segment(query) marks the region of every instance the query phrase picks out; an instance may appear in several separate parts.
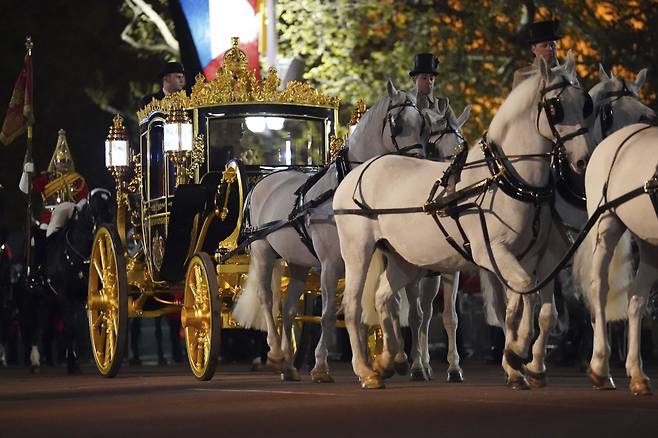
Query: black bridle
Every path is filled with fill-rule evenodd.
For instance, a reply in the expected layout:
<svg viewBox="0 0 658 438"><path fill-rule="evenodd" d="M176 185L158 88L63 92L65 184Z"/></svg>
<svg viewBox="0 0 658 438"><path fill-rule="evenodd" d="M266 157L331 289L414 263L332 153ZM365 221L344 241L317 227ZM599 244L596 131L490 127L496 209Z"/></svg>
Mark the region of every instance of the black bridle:
<svg viewBox="0 0 658 438"><path fill-rule="evenodd" d="M406 152L415 149L419 149L424 146L420 144L415 144L403 147L402 148L398 145L397 138L403 131L404 127L399 122L399 118L403 112L408 108L413 108L418 112L421 118L421 128L420 132L421 136L425 129L425 118L419 108L411 100L408 95L403 103L393 104L392 99L389 102L385 117L382 124L382 137L387 124L389 124L391 141L397 152ZM400 110L395 114L391 114L391 111L400 107Z"/></svg>
<svg viewBox="0 0 658 438"><path fill-rule="evenodd" d="M554 139L550 140L554 145L551 152L551 166L556 177L555 182L557 190L570 203L583 208L585 204L584 186L580 191L570 181L572 172L569 165L566 150L565 143L574 138L585 134L589 131L587 127L583 127L562 137L556 128L564 118L564 111L560 99L563 92L570 86L580 89L586 98L582 111L585 120L593 113L593 103L590 95L583 89L575 85L563 77L562 81L550 86L541 89L541 100L538 104L538 110L536 124L539 132L539 119L542 111L544 111ZM560 90L556 97L546 98L546 94L555 90Z"/></svg>
<svg viewBox="0 0 658 438"><path fill-rule="evenodd" d="M600 124L602 139L604 139L608 136L614 122L612 105L617 101L623 97L637 97L628 87L626 81L622 78L617 78L621 85L621 89L607 92L602 95L601 100L606 102L598 105L596 109L596 116Z"/></svg>
<svg viewBox="0 0 658 438"><path fill-rule="evenodd" d="M446 135L453 134L458 138L459 142L455 149L453 156L464 150L464 146L467 142L458 128L453 127L450 122L449 114L446 114L445 118L446 124L444 128L435 131L431 131L428 139L424 146L423 150L425 158L432 159L450 159L453 157L440 156L437 146ZM432 141L430 140L435 136L437 136L436 140Z"/></svg>

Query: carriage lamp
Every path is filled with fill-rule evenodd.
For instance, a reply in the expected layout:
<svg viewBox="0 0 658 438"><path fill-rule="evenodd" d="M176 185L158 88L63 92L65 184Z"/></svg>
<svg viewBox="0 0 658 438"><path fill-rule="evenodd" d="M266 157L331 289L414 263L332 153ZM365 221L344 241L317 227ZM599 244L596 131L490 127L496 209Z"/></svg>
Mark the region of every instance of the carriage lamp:
<svg viewBox="0 0 658 438"><path fill-rule="evenodd" d="M176 171L176 186L186 183L190 175L189 166L192 156L194 142L193 135L192 124L184 110L181 108L174 108L170 110L164 126L164 150L170 160L174 163Z"/></svg>
<svg viewBox="0 0 658 438"><path fill-rule="evenodd" d="M114 177L117 189L118 191L122 186L123 177L128 169L130 159L130 153L128 145L128 140L125 128L123 124L123 118L117 114L113 120L113 126L110 127L108 135L105 142L105 165Z"/></svg>

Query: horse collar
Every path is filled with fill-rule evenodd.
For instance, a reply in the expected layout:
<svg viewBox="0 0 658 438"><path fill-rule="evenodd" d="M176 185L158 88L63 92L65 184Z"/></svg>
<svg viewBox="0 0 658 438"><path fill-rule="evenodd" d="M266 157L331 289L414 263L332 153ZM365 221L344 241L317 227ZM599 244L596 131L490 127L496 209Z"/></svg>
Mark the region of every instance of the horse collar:
<svg viewBox="0 0 658 438"><path fill-rule="evenodd" d="M551 177L550 181L546 185L541 187L528 184L520 179L509 163L499 146L487 139L485 133L480 144L488 167L497 184L504 193L520 201L537 204L547 202L553 199L554 193L554 184Z"/></svg>

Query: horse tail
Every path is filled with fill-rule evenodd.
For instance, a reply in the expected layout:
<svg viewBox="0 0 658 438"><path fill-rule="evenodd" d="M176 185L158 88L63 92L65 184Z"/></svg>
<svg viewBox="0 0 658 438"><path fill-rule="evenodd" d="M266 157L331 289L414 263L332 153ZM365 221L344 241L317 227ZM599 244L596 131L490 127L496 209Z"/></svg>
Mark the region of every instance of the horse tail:
<svg viewBox="0 0 658 438"><path fill-rule="evenodd" d="M632 284L633 276L631 250L631 237L629 232L625 232L621 237L615 249L609 266L608 279L609 291L605 311L607 321L621 320L627 318L628 292ZM591 231L574 256L573 271L574 281L582 291L585 302L591 312L593 300L597 300L596 291L592 290L591 283L593 253L597 236Z"/></svg>
<svg viewBox="0 0 658 438"><path fill-rule="evenodd" d="M232 310L232 318L244 328L250 328L262 331L267 331L267 327L266 320L262 311L260 300L257 293L256 277L248 275L239 297ZM278 303L280 298L282 271L283 273L282 262L283 261L279 260L275 262L272 274L273 312L275 319L278 315L279 309Z"/></svg>
<svg viewBox="0 0 658 438"><path fill-rule="evenodd" d="M377 310L376 310L375 299L376 292L379 286L379 280L380 276L385 270L386 266L383 252L378 249L373 253L367 273L362 296L362 323L369 326L379 325L379 316Z"/></svg>
<svg viewBox="0 0 658 438"><path fill-rule="evenodd" d="M505 292L496 276L492 273L481 268L479 271L480 286L485 308L485 318L488 325L504 328L506 305Z"/></svg>

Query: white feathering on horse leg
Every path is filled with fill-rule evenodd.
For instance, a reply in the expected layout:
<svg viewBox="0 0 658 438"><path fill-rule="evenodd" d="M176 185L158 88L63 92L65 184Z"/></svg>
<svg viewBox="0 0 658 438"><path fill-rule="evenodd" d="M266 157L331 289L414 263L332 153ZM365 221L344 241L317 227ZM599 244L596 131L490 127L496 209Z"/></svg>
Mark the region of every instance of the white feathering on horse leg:
<svg viewBox="0 0 658 438"><path fill-rule="evenodd" d="M248 276L238 300L233 308L232 315L235 320L244 328L250 328L262 331L267 331L266 321L261 306L256 287L256 279L252 276ZM279 316L279 303L281 288L282 261L277 261L274 266L272 276L273 308L273 314L275 318Z"/></svg>

